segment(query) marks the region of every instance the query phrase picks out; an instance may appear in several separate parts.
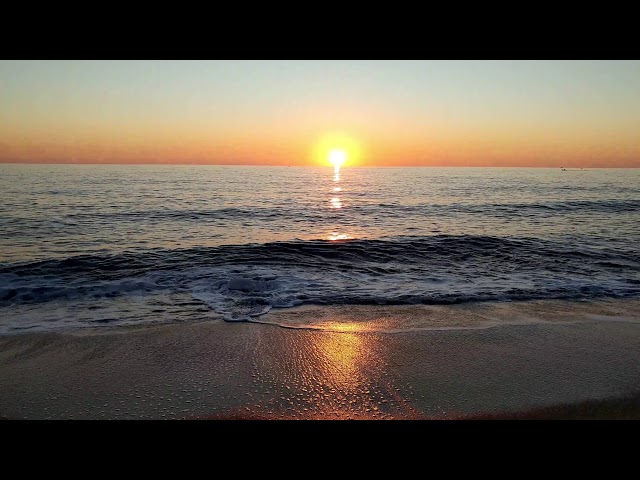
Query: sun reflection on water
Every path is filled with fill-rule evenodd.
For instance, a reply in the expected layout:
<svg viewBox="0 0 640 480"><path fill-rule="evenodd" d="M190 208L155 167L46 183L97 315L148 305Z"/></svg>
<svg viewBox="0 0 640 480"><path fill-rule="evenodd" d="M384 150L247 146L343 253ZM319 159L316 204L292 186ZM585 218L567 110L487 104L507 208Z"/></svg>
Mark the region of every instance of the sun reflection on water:
<svg viewBox="0 0 640 480"><path fill-rule="evenodd" d="M328 239L332 241L341 240L345 240L352 239L353 237L347 234L343 234L336 232L332 232L328 237Z"/></svg>
<svg viewBox="0 0 640 480"><path fill-rule="evenodd" d="M336 157L330 161L334 166L334 173L333 180L334 184L340 183L340 170L341 166L345 159ZM354 238L346 233L341 233L337 231L333 231L328 235L327 239L331 241L344 240ZM335 209L343 209L344 206L339 196L334 196L330 198L330 208ZM338 185L334 185L333 189L334 195L344 189ZM334 150L333 154L337 155Z"/></svg>

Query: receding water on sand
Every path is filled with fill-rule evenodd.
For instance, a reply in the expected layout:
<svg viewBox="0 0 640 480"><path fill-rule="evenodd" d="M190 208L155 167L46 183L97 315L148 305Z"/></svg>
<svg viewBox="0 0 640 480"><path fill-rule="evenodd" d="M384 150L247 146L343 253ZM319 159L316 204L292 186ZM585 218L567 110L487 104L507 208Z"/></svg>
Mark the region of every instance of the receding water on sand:
<svg viewBox="0 0 640 480"><path fill-rule="evenodd" d="M9 418L380 418L456 418L468 415L511 412L558 404L624 396L640 389L640 325L637 321L640 305L636 299L598 302L556 302L488 303L484 305L298 308L271 313L273 321L285 326L213 321L152 327L87 329L73 334L19 334L0 337L0 415ZM422 322L425 328L398 328Z"/></svg>

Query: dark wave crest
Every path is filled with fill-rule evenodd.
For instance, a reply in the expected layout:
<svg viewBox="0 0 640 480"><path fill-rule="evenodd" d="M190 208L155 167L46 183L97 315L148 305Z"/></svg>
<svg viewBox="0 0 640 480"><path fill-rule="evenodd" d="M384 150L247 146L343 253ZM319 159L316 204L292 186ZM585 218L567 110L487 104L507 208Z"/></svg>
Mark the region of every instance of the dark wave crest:
<svg viewBox="0 0 640 480"><path fill-rule="evenodd" d="M162 250L114 255L77 256L66 259L3 265L0 269L0 306L64 299L117 297L135 292L145 294L161 291L188 291L214 308L227 313L263 311L265 306L282 307L305 303L324 304L361 304L444 303L492 300L520 300L538 298L580 298L600 296L626 296L640 294L640 256L637 251L572 245L536 239L509 239L485 236L440 236L429 237L404 237L382 240L322 241L297 241L173 250Z"/></svg>

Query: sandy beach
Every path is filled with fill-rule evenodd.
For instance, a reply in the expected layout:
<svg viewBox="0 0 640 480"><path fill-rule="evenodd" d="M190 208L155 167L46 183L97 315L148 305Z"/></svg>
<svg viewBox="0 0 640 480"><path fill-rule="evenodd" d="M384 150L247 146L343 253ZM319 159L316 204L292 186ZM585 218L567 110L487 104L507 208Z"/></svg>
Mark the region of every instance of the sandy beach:
<svg viewBox="0 0 640 480"><path fill-rule="evenodd" d="M418 419L523 417L522 412L536 412L534 418L572 417L567 405L598 404L587 417L607 417L607 402L618 402L640 392L640 300L609 300L596 302L539 301L438 306L360 306L308 307L275 311L259 320L267 323L227 323L221 320L140 328L98 329L51 334L17 334L0 337L0 417L8 419L186 419L197 418L314 419ZM629 417L634 418L634 402L624 404Z"/></svg>

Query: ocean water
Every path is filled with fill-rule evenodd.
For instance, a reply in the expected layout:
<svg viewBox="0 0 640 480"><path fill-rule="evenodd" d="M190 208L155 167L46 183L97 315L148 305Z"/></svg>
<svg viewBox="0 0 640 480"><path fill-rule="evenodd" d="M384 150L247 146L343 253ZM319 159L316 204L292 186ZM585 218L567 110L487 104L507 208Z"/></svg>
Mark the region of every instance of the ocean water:
<svg viewBox="0 0 640 480"><path fill-rule="evenodd" d="M416 168L310 168L297 167L6 165L0 166L0 333L78 329L88 327L203 321L222 317L228 321L251 321L275 308L291 308L299 305L424 304L541 299L584 299L640 296L640 169Z"/></svg>

